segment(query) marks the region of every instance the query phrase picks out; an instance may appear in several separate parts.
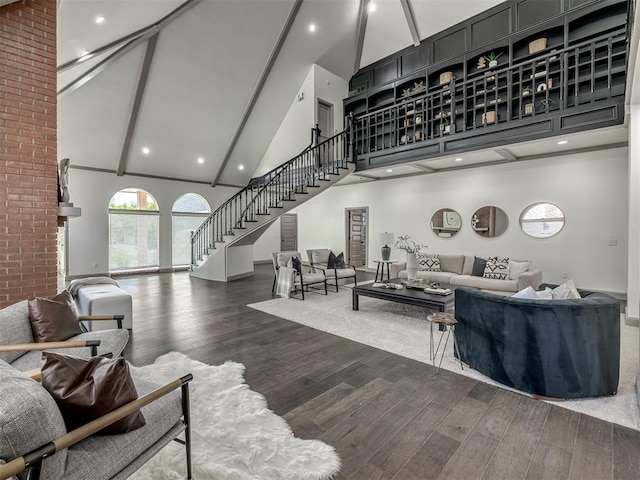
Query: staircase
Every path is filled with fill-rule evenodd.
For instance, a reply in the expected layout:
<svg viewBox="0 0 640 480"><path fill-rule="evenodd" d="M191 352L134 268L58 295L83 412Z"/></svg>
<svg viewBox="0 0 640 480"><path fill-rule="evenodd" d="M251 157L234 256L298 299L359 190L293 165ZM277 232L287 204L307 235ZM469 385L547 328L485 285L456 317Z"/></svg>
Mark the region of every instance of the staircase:
<svg viewBox="0 0 640 480"><path fill-rule="evenodd" d="M238 192L210 215L191 236L191 276L210 280L229 281L251 275L253 271L253 244L278 217L321 192L355 170L352 152L352 146L349 142L348 128L328 139L318 143L319 131L316 126L312 131L312 144L297 156L260 177L251 180L248 186Z"/></svg>

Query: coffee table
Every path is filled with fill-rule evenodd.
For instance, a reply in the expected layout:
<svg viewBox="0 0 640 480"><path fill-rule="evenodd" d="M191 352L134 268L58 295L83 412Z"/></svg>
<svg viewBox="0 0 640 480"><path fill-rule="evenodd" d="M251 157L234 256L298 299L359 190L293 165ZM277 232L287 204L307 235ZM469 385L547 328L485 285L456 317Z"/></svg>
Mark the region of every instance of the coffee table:
<svg viewBox="0 0 640 480"><path fill-rule="evenodd" d="M423 290L406 288L400 289L390 289L379 287L373 287L372 284L354 286L352 293L352 310L359 310L359 296L366 296L383 300L423 307L442 312L453 311L455 300L455 286L447 285L441 285L441 287L451 289L452 293L448 295L429 294L422 291ZM401 279L392 279L390 283L401 283Z"/></svg>

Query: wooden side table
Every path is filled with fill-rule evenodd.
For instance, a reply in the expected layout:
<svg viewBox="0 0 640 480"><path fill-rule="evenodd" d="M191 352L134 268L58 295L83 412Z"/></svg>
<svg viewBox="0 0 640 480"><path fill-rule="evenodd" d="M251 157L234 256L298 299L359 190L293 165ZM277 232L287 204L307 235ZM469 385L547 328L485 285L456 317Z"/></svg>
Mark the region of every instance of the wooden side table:
<svg viewBox="0 0 640 480"><path fill-rule="evenodd" d="M376 275L374 281L377 282L379 281L382 282L384 281L385 266L386 266L387 280L390 280L390 264L397 263L397 261L387 260L373 260L377 265ZM380 278L380 280L377 279Z"/></svg>
<svg viewBox="0 0 640 480"><path fill-rule="evenodd" d="M430 323L430 359L437 374L439 372L446 348L450 336L453 336L454 348L459 351L455 334L455 326L458 322L451 313L437 312L429 315L427 318ZM438 344L434 351L433 324L438 324L439 327L446 331L441 334ZM442 343L442 339L446 336L445 343L442 348L440 361L436 369L436 359ZM462 361L460 359L460 365L462 370L464 369Z"/></svg>

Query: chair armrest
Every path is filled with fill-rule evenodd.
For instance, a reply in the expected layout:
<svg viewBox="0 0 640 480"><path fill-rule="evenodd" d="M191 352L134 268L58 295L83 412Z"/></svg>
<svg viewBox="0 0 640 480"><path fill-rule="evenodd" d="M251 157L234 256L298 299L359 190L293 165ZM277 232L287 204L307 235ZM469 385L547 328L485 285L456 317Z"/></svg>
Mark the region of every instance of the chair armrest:
<svg viewBox="0 0 640 480"><path fill-rule="evenodd" d="M0 345L0 352L23 351L34 351L52 349L69 348L86 347L90 347L94 348L100 345L100 340L90 340L82 341L78 341L43 342L41 342L18 344L6 344Z"/></svg>
<svg viewBox="0 0 640 480"><path fill-rule="evenodd" d="M187 374L125 405L62 436L28 453L0 466L0 479L5 479L18 474L27 468L58 452L79 442L132 413L178 388L186 386L193 378L192 374ZM184 389L183 391L183 406L184 404Z"/></svg>
<svg viewBox="0 0 640 480"><path fill-rule="evenodd" d="M37 369L33 369L22 372L25 376L29 377L34 380L39 381L41 380L41 368L35 368Z"/></svg>
<svg viewBox="0 0 640 480"><path fill-rule="evenodd" d="M122 322L124 318L124 315L98 315L94 316L78 316L79 321L98 321L115 320L117 323L117 328L122 330Z"/></svg>

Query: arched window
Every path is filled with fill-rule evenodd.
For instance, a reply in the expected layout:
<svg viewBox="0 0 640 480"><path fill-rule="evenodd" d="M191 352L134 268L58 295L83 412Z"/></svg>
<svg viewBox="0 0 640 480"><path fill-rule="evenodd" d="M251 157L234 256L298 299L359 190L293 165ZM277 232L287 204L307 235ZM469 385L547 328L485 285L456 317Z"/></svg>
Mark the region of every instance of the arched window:
<svg viewBox="0 0 640 480"><path fill-rule="evenodd" d="M136 188L127 188L116 193L109 202L109 270L113 272L129 270L155 269L159 268L159 214L157 202L147 191Z"/></svg>
<svg viewBox="0 0 640 480"><path fill-rule="evenodd" d="M179 197L174 203L172 210L172 222L173 226L172 235L172 262L173 266L181 266L190 265L191 261L191 232L197 229L208 216L210 213L210 209L209 205L205 199L199 195L194 193L186 193Z"/></svg>

